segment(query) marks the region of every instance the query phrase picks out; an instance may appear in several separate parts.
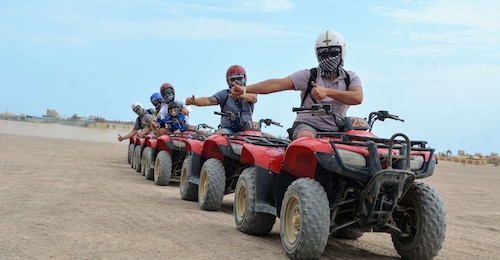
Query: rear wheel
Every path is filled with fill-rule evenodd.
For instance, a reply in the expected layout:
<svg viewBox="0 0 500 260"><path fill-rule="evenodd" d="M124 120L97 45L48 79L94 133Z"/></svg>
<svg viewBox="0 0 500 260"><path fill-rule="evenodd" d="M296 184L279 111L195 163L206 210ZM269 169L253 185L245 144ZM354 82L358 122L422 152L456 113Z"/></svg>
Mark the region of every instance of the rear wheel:
<svg viewBox="0 0 500 260"><path fill-rule="evenodd" d="M191 201L196 201L198 196L198 188L196 184L189 182L189 179L192 174L192 156L188 155L184 160L182 165L180 183L180 193L181 199Z"/></svg>
<svg viewBox="0 0 500 260"><path fill-rule="evenodd" d="M130 145L129 143L128 152L128 162L131 166L132 165L132 161L135 145L136 144L131 143Z"/></svg>
<svg viewBox="0 0 500 260"><path fill-rule="evenodd" d="M255 167L250 167L243 171L239 178L236 186L233 210L236 226L239 231L252 235L267 235L272 229L276 220L276 216L267 213L255 212L256 200L256 171Z"/></svg>
<svg viewBox="0 0 500 260"><path fill-rule="evenodd" d="M163 150L164 151L160 151L156 157L154 168L154 182L156 185L163 186L167 185L170 181L170 179L172 171L172 160L170 155L167 151Z"/></svg>
<svg viewBox="0 0 500 260"><path fill-rule="evenodd" d="M198 189L198 200L200 208L204 210L211 211L215 211L220 209L222 202L224 194L225 182L225 170L222 162L214 158L209 158L203 165L200 174L200 183Z"/></svg>
<svg viewBox="0 0 500 260"><path fill-rule="evenodd" d="M142 152L142 147L139 145L137 145L134 150L134 167L137 172L141 172L141 168Z"/></svg>
<svg viewBox="0 0 500 260"><path fill-rule="evenodd" d="M285 193L280 214L280 233L282 245L288 257L292 259L317 259L323 252L328 240L330 223L329 220L330 215L328 198L323 188L317 181L307 178L299 178L290 185Z"/></svg>
<svg viewBox="0 0 500 260"><path fill-rule="evenodd" d="M430 259L437 255L441 248L445 238L446 226L446 215L444 205L437 191L427 184L415 182L398 204L397 208L393 214L393 218L397 226L404 232L411 235L406 237L391 234L394 246L400 256L406 259Z"/></svg>

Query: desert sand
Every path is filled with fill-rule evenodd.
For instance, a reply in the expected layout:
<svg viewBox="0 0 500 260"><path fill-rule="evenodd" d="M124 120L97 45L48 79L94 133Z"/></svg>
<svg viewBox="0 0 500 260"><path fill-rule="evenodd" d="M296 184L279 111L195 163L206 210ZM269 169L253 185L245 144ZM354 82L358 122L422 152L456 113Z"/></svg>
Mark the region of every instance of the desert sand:
<svg viewBox="0 0 500 260"><path fill-rule="evenodd" d="M60 125L6 121L1 120L0 128L0 259L287 259L281 247L278 220L270 235L262 237L249 236L236 230L232 213L232 195L226 195L221 212L201 211L197 203L180 200L178 183L158 187L130 167L127 161L128 141L117 142L117 131L80 128ZM435 259L500 259L500 167L463 165L458 163L440 162L434 175L421 181L428 183L438 190L444 201L447 214L447 233L443 247ZM347 241L330 238L321 259L399 259L388 234L366 233L357 241Z"/></svg>

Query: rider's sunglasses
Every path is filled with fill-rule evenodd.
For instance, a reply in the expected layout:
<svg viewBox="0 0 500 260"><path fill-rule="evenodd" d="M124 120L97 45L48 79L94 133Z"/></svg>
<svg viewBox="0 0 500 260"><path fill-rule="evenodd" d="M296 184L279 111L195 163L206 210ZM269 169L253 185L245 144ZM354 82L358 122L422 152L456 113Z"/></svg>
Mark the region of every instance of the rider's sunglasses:
<svg viewBox="0 0 500 260"><path fill-rule="evenodd" d="M239 83L243 82L244 78L244 76L242 75L233 75L235 76L230 76L228 79L230 83L236 82L234 83Z"/></svg>
<svg viewBox="0 0 500 260"><path fill-rule="evenodd" d="M172 95L173 94L173 90L169 88L162 91L162 96L168 95Z"/></svg>
<svg viewBox="0 0 500 260"><path fill-rule="evenodd" d="M142 109L138 106L136 106L133 110L135 113L139 115L139 114L141 110Z"/></svg>
<svg viewBox="0 0 500 260"><path fill-rule="evenodd" d="M321 47L317 49L318 57L321 58L326 58L339 56L341 54L342 50L340 46L331 46L327 47Z"/></svg>

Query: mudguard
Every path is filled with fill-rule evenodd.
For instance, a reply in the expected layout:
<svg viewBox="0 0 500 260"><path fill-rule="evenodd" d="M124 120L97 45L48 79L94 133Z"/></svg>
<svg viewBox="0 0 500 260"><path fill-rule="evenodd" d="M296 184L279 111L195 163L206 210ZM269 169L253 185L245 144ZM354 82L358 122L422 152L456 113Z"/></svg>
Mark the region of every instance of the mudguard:
<svg viewBox="0 0 500 260"><path fill-rule="evenodd" d="M244 143L243 148L241 154L240 161L251 165L255 165L270 170L276 174L280 172L281 166L285 152L285 149L281 148L269 147L250 144Z"/></svg>
<svg viewBox="0 0 500 260"><path fill-rule="evenodd" d="M296 140L290 143L286 150L286 153L283 160L283 165L282 169L287 172L294 176L299 177L305 177L314 179L314 177L317 165L317 159L315 155L316 152L326 153L333 154L334 152L328 138L315 138L303 137Z"/></svg>
<svg viewBox="0 0 500 260"><path fill-rule="evenodd" d="M224 157L223 153L219 150L219 145L222 145L229 146L227 138L224 136L217 135L213 135L205 139L202 150L201 155L206 158L215 158L219 160L223 161Z"/></svg>

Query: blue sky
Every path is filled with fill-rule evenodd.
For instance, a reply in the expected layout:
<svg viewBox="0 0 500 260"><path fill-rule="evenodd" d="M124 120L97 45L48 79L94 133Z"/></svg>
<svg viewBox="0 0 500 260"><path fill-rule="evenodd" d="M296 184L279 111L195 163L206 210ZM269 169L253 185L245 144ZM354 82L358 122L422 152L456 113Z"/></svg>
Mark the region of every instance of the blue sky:
<svg viewBox="0 0 500 260"><path fill-rule="evenodd" d="M298 70L315 67L314 41L322 30L333 29L343 34L347 44L345 68L356 72L363 82L364 104L350 107L348 115L366 117L371 111L386 110L401 117L405 122L386 121L376 123L373 132L381 137L389 137L396 132L406 133L413 140L425 140L439 152L463 150L470 154L500 152L500 139L496 133L500 128L500 17L500 0L386 1L350 1L346 0L312 1L277 0L235 1L88 0L84 1L56 0L2 0L0 4L0 75L1 81L0 112L42 116L47 109L56 109L63 117L96 115L111 120L132 121L135 117L129 106L134 100L150 106L149 98L165 81L174 84L178 97L209 96L226 87L225 71L231 64L241 64L247 71L249 83L286 76ZM300 104L299 92L288 91L259 96L253 119L271 118L285 126L263 128L267 132L283 136L295 117L290 108ZM216 127L220 119L212 113L219 107L193 107L190 118L191 123L207 123Z"/></svg>

